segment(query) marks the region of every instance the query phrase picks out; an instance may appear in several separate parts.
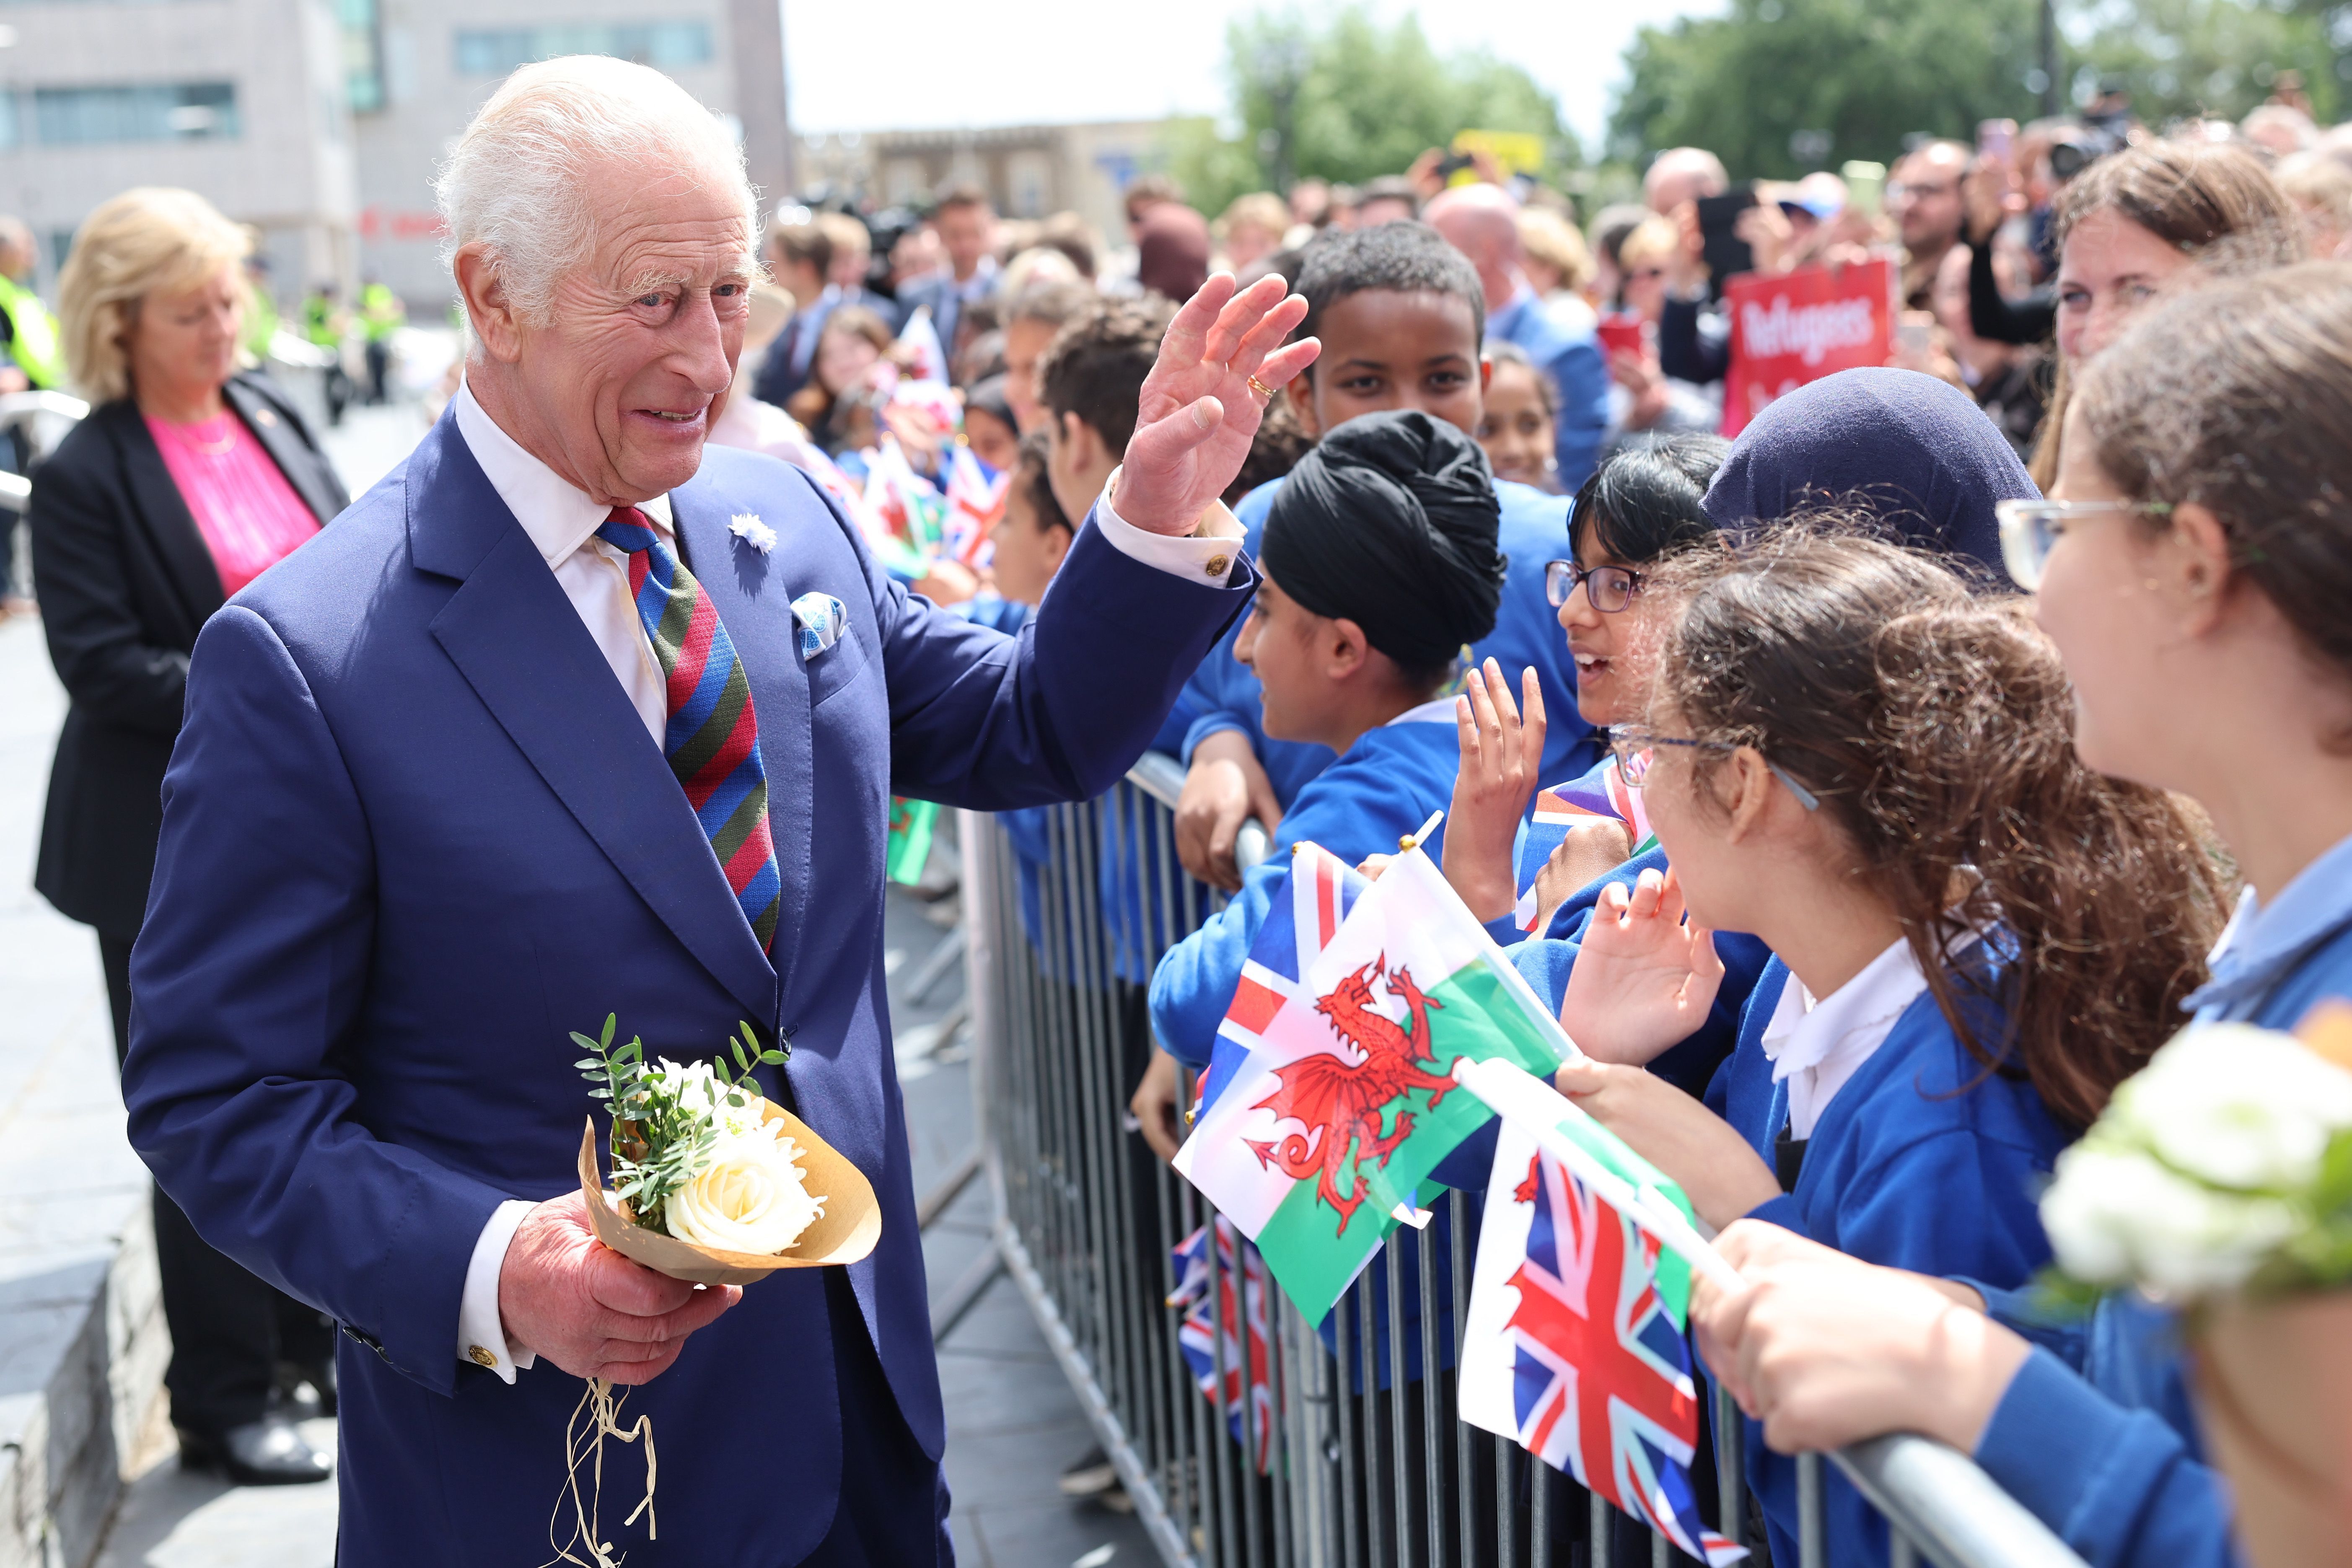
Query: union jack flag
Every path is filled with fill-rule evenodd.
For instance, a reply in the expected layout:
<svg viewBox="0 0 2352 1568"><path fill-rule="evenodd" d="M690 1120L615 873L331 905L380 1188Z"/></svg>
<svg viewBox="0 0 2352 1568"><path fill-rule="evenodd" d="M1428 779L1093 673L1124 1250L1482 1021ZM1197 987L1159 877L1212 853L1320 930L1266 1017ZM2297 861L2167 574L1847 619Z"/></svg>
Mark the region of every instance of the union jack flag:
<svg viewBox="0 0 2352 1568"><path fill-rule="evenodd" d="M1253 1414L1258 1473L1269 1472L1275 1410L1271 1383L1270 1305L1267 1273L1260 1252L1221 1215L1213 1219L1218 1251L1213 1317L1207 1225L1196 1230L1172 1251L1178 1283L1166 1304L1185 1308L1179 1329L1179 1348L1203 1396L1225 1410L1229 1431L1236 1443L1244 1442L1242 1418L1245 1408ZM1224 1371L1221 1395L1217 1368L1218 1337L1223 1333Z"/></svg>
<svg viewBox="0 0 2352 1568"><path fill-rule="evenodd" d="M1696 1395L1683 1331L1657 1286L1658 1245L1506 1122L1499 1139L1462 1364L1461 1414L1465 1421L1504 1434L1713 1568L1743 1560L1745 1549L1703 1527L1688 1470L1697 1435Z"/></svg>
<svg viewBox="0 0 2352 1568"><path fill-rule="evenodd" d="M1370 883L1349 866L1310 841L1294 847L1291 874L1274 890L1268 913L1247 957L1234 998L1219 1029L1210 1066L1199 1080L1192 1114L1196 1120L1208 1108L1258 1042L1263 1030L1297 989L1302 974L1330 942L1357 899Z"/></svg>
<svg viewBox="0 0 2352 1568"><path fill-rule="evenodd" d="M947 512L942 547L945 553L961 563L976 569L989 563L991 531L1003 514L1011 475L993 471L966 446L959 444L948 449Z"/></svg>
<svg viewBox="0 0 2352 1568"><path fill-rule="evenodd" d="M1533 934L1538 912L1535 881L1549 859L1578 824L1597 820L1612 820L1626 825L1637 853L1652 834L1640 792L1625 784L1613 755L1580 779L1538 790L1519 851L1515 875L1521 893L1513 915L1519 930Z"/></svg>

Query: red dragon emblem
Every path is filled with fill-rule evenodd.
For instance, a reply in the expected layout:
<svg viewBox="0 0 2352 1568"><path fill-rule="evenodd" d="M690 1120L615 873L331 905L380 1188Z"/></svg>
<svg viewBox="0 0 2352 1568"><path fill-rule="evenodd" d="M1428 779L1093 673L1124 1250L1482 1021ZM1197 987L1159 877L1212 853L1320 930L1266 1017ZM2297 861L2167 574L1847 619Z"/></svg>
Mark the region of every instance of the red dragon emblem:
<svg viewBox="0 0 2352 1568"><path fill-rule="evenodd" d="M1340 1235L1364 1197L1360 1173L1349 1194L1339 1190L1339 1171L1370 1156L1382 1166L1413 1129L1413 1111L1401 1103L1412 1090L1427 1090L1432 1111L1455 1084L1451 1078L1423 1071L1417 1062L1433 1061L1427 1012L1444 1006L1424 995L1403 967L1389 972L1382 956L1349 975L1314 1006L1340 1039L1362 1052L1362 1060L1351 1062L1338 1053L1310 1055L1274 1070L1280 1086L1254 1108L1272 1109L1279 1119L1298 1121L1307 1129L1270 1142L1244 1140L1265 1166L1277 1166L1293 1179L1317 1178L1317 1197L1340 1215ZM1374 981L1405 1003L1408 1021L1402 1027L1375 1006ZM1396 1106L1389 1131L1381 1131L1391 1105Z"/></svg>

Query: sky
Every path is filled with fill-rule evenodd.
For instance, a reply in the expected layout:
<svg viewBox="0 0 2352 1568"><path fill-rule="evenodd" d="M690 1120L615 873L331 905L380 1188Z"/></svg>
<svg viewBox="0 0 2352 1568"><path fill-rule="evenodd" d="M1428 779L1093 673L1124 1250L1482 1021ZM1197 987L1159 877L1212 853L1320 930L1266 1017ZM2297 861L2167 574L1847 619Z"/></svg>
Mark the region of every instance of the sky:
<svg viewBox="0 0 2352 1568"><path fill-rule="evenodd" d="M1220 114L1228 108L1222 69L1226 22L1270 6L1261 0L1004 0L993 5L951 0L783 0L788 92L793 126L803 133L1155 119L1171 114ZM1525 68L1559 99L1569 125L1593 151L1603 131L1623 51L1641 25L1720 10L1720 0L1375 0L1376 13L1391 21L1411 11L1441 54L1480 47Z"/></svg>

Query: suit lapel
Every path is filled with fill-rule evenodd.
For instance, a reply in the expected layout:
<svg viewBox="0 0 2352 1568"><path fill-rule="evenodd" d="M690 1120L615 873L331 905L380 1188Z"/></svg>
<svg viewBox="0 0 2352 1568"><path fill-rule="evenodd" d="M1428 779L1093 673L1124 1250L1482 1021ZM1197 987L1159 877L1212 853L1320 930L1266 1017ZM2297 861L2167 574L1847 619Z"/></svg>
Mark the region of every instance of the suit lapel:
<svg viewBox="0 0 2352 1568"><path fill-rule="evenodd" d="M213 557L189 507L173 479L157 445L135 403L127 399L111 405L110 413L123 458L122 466L137 513L171 574L175 588L189 613L191 628L198 628L225 602L222 581Z"/></svg>
<svg viewBox="0 0 2352 1568"><path fill-rule="evenodd" d="M808 666L801 660L791 602L795 591L814 585L795 579L792 533L766 555L730 536L727 526L733 511L756 509L751 497L730 497L713 479L699 477L671 495L674 521L688 568L703 585L742 659L753 696L769 788L771 830L777 853L782 900L776 936L778 1025L793 1026L794 961L810 944L809 923L816 849L810 783L814 777L814 718ZM844 1038L802 1040L784 1071L798 1115L877 1182L888 1161L884 1070ZM871 1321L872 1302L861 1301Z"/></svg>
<svg viewBox="0 0 2352 1568"><path fill-rule="evenodd" d="M423 570L463 580L430 630L487 706L562 803L655 914L753 1018L772 1021L777 989L772 973L676 779L556 579L475 462L446 415L410 459L407 513L413 560Z"/></svg>
<svg viewBox="0 0 2352 1568"><path fill-rule="evenodd" d="M322 526L343 510L348 501L326 485L318 455L300 439L289 422L259 393L239 381L232 379L224 389L225 399L273 460L277 467Z"/></svg>
<svg viewBox="0 0 2352 1568"><path fill-rule="evenodd" d="M671 494L673 521L686 565L702 585L744 666L753 702L769 793L770 827L777 855L782 900L774 947L781 981L789 985L791 961L807 908L814 832L807 783L813 766L812 706L807 674L800 657L783 556L762 553L734 538L728 527L733 508L713 484L698 478Z"/></svg>

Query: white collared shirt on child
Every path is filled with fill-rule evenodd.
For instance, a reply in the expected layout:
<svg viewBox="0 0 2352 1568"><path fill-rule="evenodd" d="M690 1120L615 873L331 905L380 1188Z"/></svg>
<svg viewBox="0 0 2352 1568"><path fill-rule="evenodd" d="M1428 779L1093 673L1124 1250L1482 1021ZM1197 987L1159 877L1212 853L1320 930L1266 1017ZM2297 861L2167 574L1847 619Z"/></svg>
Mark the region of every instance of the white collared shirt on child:
<svg viewBox="0 0 2352 1568"><path fill-rule="evenodd" d="M1790 1139L1809 1140L1821 1114L1836 1092L1865 1064L1928 983L1906 939L1898 939L1853 977L1825 998L1816 999L1791 972L1761 1037L1761 1051L1772 1061L1774 1082L1787 1082Z"/></svg>

